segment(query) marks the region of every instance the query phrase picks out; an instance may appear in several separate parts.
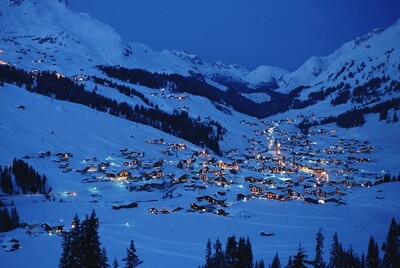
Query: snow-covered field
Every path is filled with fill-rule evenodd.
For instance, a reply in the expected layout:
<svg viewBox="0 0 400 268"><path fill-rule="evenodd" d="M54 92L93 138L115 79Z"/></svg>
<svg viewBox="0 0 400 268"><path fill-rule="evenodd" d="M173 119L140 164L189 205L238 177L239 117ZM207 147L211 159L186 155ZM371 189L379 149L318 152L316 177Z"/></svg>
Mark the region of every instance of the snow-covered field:
<svg viewBox="0 0 400 268"><path fill-rule="evenodd" d="M238 213L229 217L223 217L210 214L192 214L182 211L167 215L155 215L148 212L148 207L174 205L185 202L185 198L163 202L141 202L138 208L117 211L111 209L111 200L136 200L135 195L115 186L98 192L104 196L97 204L85 201L88 193L83 192L72 198L66 198L66 203L43 201L43 197L14 197L13 199L20 212L22 219L50 223L68 224L75 213L82 217L94 208L100 220L100 232L101 241L107 250L109 259L122 259L131 239L135 241L138 255L144 262L142 267L196 267L204 262L205 243L209 237L214 242L218 236L224 243L228 236L248 236L252 243L255 259L264 259L267 263L271 262L275 252L279 252L281 260L285 264L289 255L294 255L300 242L307 250L308 255L312 258L315 245L315 234L321 227L325 236L325 257L329 256L332 235L337 232L344 247L348 248L350 244L357 253L366 252L369 235L373 236L380 245L385 239L391 218L400 216L399 196L400 184L391 183L367 189L360 189L351 194L349 205L337 206L332 204L324 205L305 204L299 201L287 202L256 200L236 205L235 209ZM1 260L9 267L26 267L27 262L34 267L56 267L61 253L61 238L56 235L41 234L29 237L22 228L2 235L0 240L19 239L22 249L12 252L0 251ZM376 199L377 190L384 190L385 199ZM260 236L261 231L275 233L269 237Z"/></svg>
<svg viewBox="0 0 400 268"><path fill-rule="evenodd" d="M189 205L196 196L215 193L225 189L229 200L235 200L235 195L241 190L238 185L231 185L228 189L210 185L207 189L193 192L177 188L172 199L162 199L163 192L129 192L121 182L82 183L83 176L77 172L63 173L52 160L34 158L38 153L47 151L56 152L61 151L74 153L69 163L76 168L84 168L82 160L95 157L99 158L116 157L120 149L126 147L146 152L146 158L161 159L160 148L155 145L148 145L144 141L162 137L169 142L181 142L181 140L145 126L106 115L82 106L56 100L34 94L13 86L0 87L0 135L2 139L0 161L2 166L11 163L13 157L31 156L27 161L40 172L45 173L55 195L55 201L47 201L41 195L1 197L9 201L13 200L18 210L22 222L51 224L68 226L76 212L81 219L94 208L99 218L101 241L107 250L110 261L123 258L130 239L134 239L139 257L144 260L142 267L195 267L203 263L205 246L208 238L214 241L219 237L224 244L230 235L249 237L252 243L255 259L262 259L269 264L277 251L282 262L286 263L288 256L295 254L300 241L312 258L315 234L321 227L325 236L325 257L328 257L332 236L336 231L345 247L351 246L360 254L366 251L369 236L373 235L379 244L385 240L391 217L400 218L400 183L383 184L369 188L354 188L343 199L346 205L331 204L319 205L306 204L302 200L285 202L256 199L245 202L235 202L229 209L230 215L226 217L208 213L188 213ZM1 234L0 239L3 245L7 245L11 239L19 239L22 249L12 252L0 249L0 257L7 267L26 267L26 262L35 267L57 267L61 251L61 237L43 233L29 237L22 228L11 232ZM385 141L385 127L381 126L382 134L368 136L368 124L364 138L379 146L378 154L392 156L397 147L387 143L397 141ZM180 206L185 209L166 215L148 213L151 207L172 209ZM139 208L112 210L113 205L128 204L139 200ZM397 158L389 159L379 158L374 165L388 166L396 164ZM355 138L361 133L350 130L337 134ZM262 231L275 234L269 237L259 236ZM381 189L384 199L375 198ZM70 196L64 192L75 192L77 196ZM184 152L179 151L177 157L184 157ZM187 144L189 149L196 149L194 145ZM24 105L26 109L17 109L18 105Z"/></svg>

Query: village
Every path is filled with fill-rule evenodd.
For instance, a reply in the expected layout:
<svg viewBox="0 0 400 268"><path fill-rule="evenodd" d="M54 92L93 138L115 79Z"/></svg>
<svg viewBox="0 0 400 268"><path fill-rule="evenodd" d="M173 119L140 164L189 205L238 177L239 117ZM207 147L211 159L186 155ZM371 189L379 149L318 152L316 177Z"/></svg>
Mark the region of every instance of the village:
<svg viewBox="0 0 400 268"><path fill-rule="evenodd" d="M253 138L241 137L249 143L245 150L232 149L224 153L225 157L218 157L207 149L197 150L189 149L185 143L168 142L162 138L143 141L149 146L154 146L159 152L159 158L147 157L146 152L128 148L123 148L107 157L96 156L80 160L81 166L72 166L70 159L74 157L72 152L45 152L38 154L37 158L48 159L55 163L62 172L80 174L82 183L90 183L113 182L124 187L128 191L145 193L158 192L160 200L179 198L183 194L192 196L185 206L167 207L149 206L148 211L153 214L169 214L178 211L209 213L225 216L230 216L230 208L239 202L247 202L257 198L272 202L294 201L315 204L323 204L346 205L344 197L352 192L353 187L370 187L382 182L384 174L365 171L359 167L366 167L372 160L374 146L367 141L339 138L334 129L329 130L322 128L310 130L306 133L302 133L297 130L294 118L279 121L241 122L254 130ZM136 201L126 205L114 206L113 209L133 208L137 207ZM77 193L67 190L62 194L73 198ZM333 141L329 144L315 142L320 139Z"/></svg>

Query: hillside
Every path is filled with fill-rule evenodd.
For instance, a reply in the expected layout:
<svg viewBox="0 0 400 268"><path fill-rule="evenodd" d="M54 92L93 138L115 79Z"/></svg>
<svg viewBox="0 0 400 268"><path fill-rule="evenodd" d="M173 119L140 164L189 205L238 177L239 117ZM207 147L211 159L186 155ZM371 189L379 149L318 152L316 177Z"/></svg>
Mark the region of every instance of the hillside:
<svg viewBox="0 0 400 268"><path fill-rule="evenodd" d="M263 259L267 265L278 251L282 265L295 253L300 241L312 258L315 248L315 234L321 227L325 236L325 260L329 259L329 249L333 234L337 232L344 247L352 246L359 257L366 249L371 234L380 245L384 242L391 219L399 220L399 157L400 131L398 119L400 106L400 22L385 30L379 29L344 45L327 57L313 57L295 72L264 65L252 71L233 64L203 62L196 54L182 51L155 51L144 44L124 42L115 30L86 14L79 14L65 6L64 1L0 0L0 14L0 202L5 210L17 209L23 227L0 234L0 259L10 267L26 267L26 262L35 267L57 267L61 251L61 235L44 230L42 225L61 226L67 231L75 214L82 218L94 209L99 217L99 236L111 263L116 257L121 264L130 240L134 239L139 257L145 261L140 267L195 267L203 264L207 239L225 241L228 236L249 237L252 243L255 260ZM21 184L12 170L15 157L29 164L41 176L46 175L45 194ZM23 247L12 251L13 238ZM13 187L6 186L8 173ZM274 235L261 236L262 232Z"/></svg>

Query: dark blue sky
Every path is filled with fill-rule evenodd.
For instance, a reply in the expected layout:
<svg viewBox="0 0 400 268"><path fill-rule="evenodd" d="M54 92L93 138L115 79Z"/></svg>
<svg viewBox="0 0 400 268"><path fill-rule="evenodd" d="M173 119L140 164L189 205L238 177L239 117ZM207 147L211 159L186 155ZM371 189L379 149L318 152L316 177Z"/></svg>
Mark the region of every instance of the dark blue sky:
<svg viewBox="0 0 400 268"><path fill-rule="evenodd" d="M70 6L77 11L90 13L96 18L107 23L118 31L125 40L144 43L157 50L168 49L183 49L197 54L202 58L210 62L219 60L229 63L236 63L251 69L263 64L281 67L291 70L295 70L310 57L328 55L342 44L366 33L378 26L389 27L400 17L400 0L231 0L116 0L112 1L86 0L69 0Z"/></svg>

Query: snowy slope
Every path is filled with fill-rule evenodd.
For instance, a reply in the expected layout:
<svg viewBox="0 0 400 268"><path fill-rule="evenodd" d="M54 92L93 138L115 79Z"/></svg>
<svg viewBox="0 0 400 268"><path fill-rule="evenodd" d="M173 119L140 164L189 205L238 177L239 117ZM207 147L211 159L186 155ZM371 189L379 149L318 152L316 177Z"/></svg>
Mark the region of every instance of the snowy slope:
<svg viewBox="0 0 400 268"><path fill-rule="evenodd" d="M347 70L358 74L356 79L360 80L365 79L365 75L375 67L383 62L387 62L384 74L398 77L399 52L400 34L400 22L398 21L387 29L377 28L364 36L360 37L353 41L344 44L330 55L322 57L312 57L307 61L297 70L292 73L286 75L280 85L280 91L285 92L301 85L313 85L330 82L334 80L341 80L348 74ZM346 69L346 73L340 73L343 68ZM366 67L359 66L364 62Z"/></svg>
<svg viewBox="0 0 400 268"><path fill-rule="evenodd" d="M10 198L15 202L22 220L34 223L46 222L67 225L76 212L81 217L95 209L100 221L100 240L107 250L109 259L117 258L120 264L130 240L134 238L138 254L144 260L143 267L170 267L170 263L178 267L195 267L204 263L203 256L206 242L209 237L214 241L218 236L224 243L229 235L250 236L256 260L262 258L269 264L277 251L282 262L286 262L288 256L295 254L299 241L306 248L309 256L313 255L315 234L321 227L326 238L324 247L328 249L333 233L337 232L344 247L352 245L356 252L365 252L369 236L373 235L379 244L384 241L391 217L400 215L398 191L400 184L381 185L367 189L355 188L351 194L345 197L346 206L305 204L301 201L284 202L257 200L238 202L230 209L232 217L223 217L210 214L189 214L184 211L168 215L153 215L146 210L151 207L173 208L179 206L186 208L194 199L192 194L178 189L182 197L164 200L158 198L163 194L156 191L151 193L129 192L117 183L103 182L82 184L82 176L78 173L62 173L55 162L33 157L40 152L49 150L53 152L66 151L75 153L70 162L71 166L82 168L84 159L96 157L100 159L110 156L117 160L119 150L125 147L145 151L149 159L161 157L158 146L145 144L145 140L162 137L167 141L180 142L176 138L141 125L133 124L89 109L82 106L59 101L30 93L22 89L7 85L0 88L0 109L2 146L3 152L0 160L3 165L10 162L12 157L31 156L29 163L47 175L56 195L57 202L43 200L42 196L15 196ZM4 245L12 239L19 239L22 249L14 252L0 251L1 260L11 267L25 267L27 262L36 267L56 267L61 253L60 237L39 232L37 236L28 236L22 228L0 235L0 241ZM140 203L138 209L114 211L110 206L137 200L151 200L157 201ZM214 186L197 194L214 193L222 188ZM263 237L258 234L262 231L275 233L273 237ZM376 193L381 190L385 193L385 199L375 199ZM236 186L228 188L232 195L240 189ZM66 196L65 191L76 191L76 196ZM26 109L17 109L18 105L24 105Z"/></svg>

